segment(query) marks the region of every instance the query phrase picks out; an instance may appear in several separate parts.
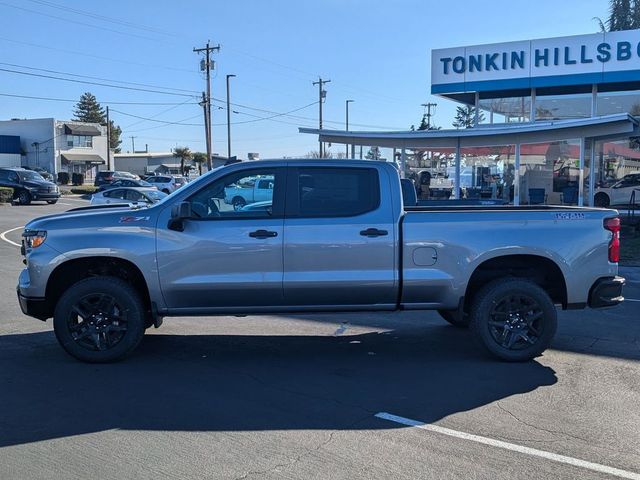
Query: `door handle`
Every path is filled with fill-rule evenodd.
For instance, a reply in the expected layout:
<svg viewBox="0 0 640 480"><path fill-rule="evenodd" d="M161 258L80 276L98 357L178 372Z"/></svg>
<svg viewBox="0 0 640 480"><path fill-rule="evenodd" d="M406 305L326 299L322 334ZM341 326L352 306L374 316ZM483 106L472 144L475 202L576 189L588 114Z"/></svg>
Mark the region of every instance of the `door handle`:
<svg viewBox="0 0 640 480"><path fill-rule="evenodd" d="M275 237L278 235L277 232L273 231L269 231L261 229L253 232L250 232L249 235L250 237L259 239L263 239Z"/></svg>
<svg viewBox="0 0 640 480"><path fill-rule="evenodd" d="M374 228L368 228L368 229L360 231L360 236L365 236L371 238L388 235L388 231L386 230L381 230Z"/></svg>

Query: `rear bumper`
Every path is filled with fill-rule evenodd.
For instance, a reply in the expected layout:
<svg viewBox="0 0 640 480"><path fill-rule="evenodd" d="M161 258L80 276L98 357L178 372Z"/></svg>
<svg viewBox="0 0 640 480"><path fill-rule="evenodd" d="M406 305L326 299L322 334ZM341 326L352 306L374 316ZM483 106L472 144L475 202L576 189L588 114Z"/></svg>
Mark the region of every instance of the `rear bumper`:
<svg viewBox="0 0 640 480"><path fill-rule="evenodd" d="M593 285L590 290L589 299L589 306L592 308L598 308L614 306L623 302L622 290L626 280L622 277L617 276L615 277L607 277L598 279Z"/></svg>
<svg viewBox="0 0 640 480"><path fill-rule="evenodd" d="M17 293L19 304L21 309L24 314L44 321L50 316L47 303L45 298L41 298L27 297L21 294L18 289Z"/></svg>

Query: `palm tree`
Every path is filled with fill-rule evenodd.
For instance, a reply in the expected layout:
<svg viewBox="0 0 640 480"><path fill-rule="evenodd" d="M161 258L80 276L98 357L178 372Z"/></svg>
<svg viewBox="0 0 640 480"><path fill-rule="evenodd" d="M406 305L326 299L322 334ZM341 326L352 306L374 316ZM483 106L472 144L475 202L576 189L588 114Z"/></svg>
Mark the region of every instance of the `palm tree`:
<svg viewBox="0 0 640 480"><path fill-rule="evenodd" d="M198 165L199 173L201 176L202 174L202 164L207 161L206 160L207 158L206 153L199 152L195 152L192 156L192 161Z"/></svg>
<svg viewBox="0 0 640 480"><path fill-rule="evenodd" d="M185 169L185 162L192 159L193 155L189 148L190 147L175 147L173 154L173 156L180 159L181 168L180 169L181 174L184 175Z"/></svg>

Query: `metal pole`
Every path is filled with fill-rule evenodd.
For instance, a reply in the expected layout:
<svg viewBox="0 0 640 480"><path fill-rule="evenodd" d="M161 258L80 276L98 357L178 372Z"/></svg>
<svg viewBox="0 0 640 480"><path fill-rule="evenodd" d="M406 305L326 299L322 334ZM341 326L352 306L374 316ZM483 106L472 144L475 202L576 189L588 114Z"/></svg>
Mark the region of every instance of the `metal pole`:
<svg viewBox="0 0 640 480"><path fill-rule="evenodd" d="M351 103L355 100L347 100L345 101L346 119L346 130L348 133L349 129L349 103ZM347 142L346 145L346 158L349 158L349 146Z"/></svg>
<svg viewBox="0 0 640 480"><path fill-rule="evenodd" d="M134 140L136 137L134 136L129 137L131 138L132 144L132 153L135 153L135 145Z"/></svg>
<svg viewBox="0 0 640 480"><path fill-rule="evenodd" d="M106 106L106 111L107 133L107 170L111 170L111 161L110 146L111 128L110 121L109 106Z"/></svg>
<svg viewBox="0 0 640 480"><path fill-rule="evenodd" d="M590 148L589 185L589 206L593 206L594 192L595 184L596 162L596 143L595 139L591 139L590 144Z"/></svg>
<svg viewBox="0 0 640 480"><path fill-rule="evenodd" d="M582 207L584 204L584 175L585 153L585 138L581 136L580 141L579 166L579 182L578 189L579 187L578 198L578 206Z"/></svg>
<svg viewBox="0 0 640 480"><path fill-rule="evenodd" d="M513 184L514 188L514 198L513 202L514 206L520 206L520 157L521 145L518 141L515 146L515 164Z"/></svg>
<svg viewBox="0 0 640 480"><path fill-rule="evenodd" d="M455 168L454 189L455 189L453 197L455 199L460 199L460 173L461 167L460 169L461 152L460 143L460 139L458 136L457 143L455 153Z"/></svg>
<svg viewBox="0 0 640 480"><path fill-rule="evenodd" d="M400 178L405 178L406 158L406 150L404 144L401 150L400 165Z"/></svg>
<svg viewBox="0 0 640 480"><path fill-rule="evenodd" d="M318 104L319 102L319 130L322 130L323 126L323 111L322 107L323 103L323 99L326 95L326 91L323 90L323 84L331 82L331 80L323 80L320 76L318 82L313 82L313 85L318 85L319 91L319 99ZM319 157L324 159L323 143L321 139L321 135L319 133Z"/></svg>
<svg viewBox="0 0 640 480"><path fill-rule="evenodd" d="M226 97L227 119L227 141L228 145L227 152L227 158L231 158L231 130L230 115L231 111L230 106L230 96L229 79L237 75L229 74L226 77Z"/></svg>

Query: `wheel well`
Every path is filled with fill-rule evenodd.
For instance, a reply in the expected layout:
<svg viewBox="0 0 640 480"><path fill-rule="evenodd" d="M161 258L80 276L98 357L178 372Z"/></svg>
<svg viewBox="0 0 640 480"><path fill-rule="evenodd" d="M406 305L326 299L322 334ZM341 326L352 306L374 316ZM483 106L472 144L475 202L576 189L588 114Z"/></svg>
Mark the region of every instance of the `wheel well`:
<svg viewBox="0 0 640 480"><path fill-rule="evenodd" d="M246 199L243 197L239 195L237 195L233 197L232 202L238 201L245 202L246 204Z"/></svg>
<svg viewBox="0 0 640 480"><path fill-rule="evenodd" d="M563 273L555 262L547 258L534 255L509 255L495 258L485 261L476 268L469 281L465 295L465 310L468 310L475 293L487 283L499 278L510 277L530 279L544 289L549 295L555 304L561 304L565 309L567 305L567 290Z"/></svg>
<svg viewBox="0 0 640 480"><path fill-rule="evenodd" d="M123 259L111 257L93 257L70 260L60 265L53 271L48 280L46 290L46 298L50 315L52 316L59 299L68 288L79 281L92 276L111 276L119 278L131 284L137 291L147 311L151 312L151 303L148 288L142 272L131 262Z"/></svg>

